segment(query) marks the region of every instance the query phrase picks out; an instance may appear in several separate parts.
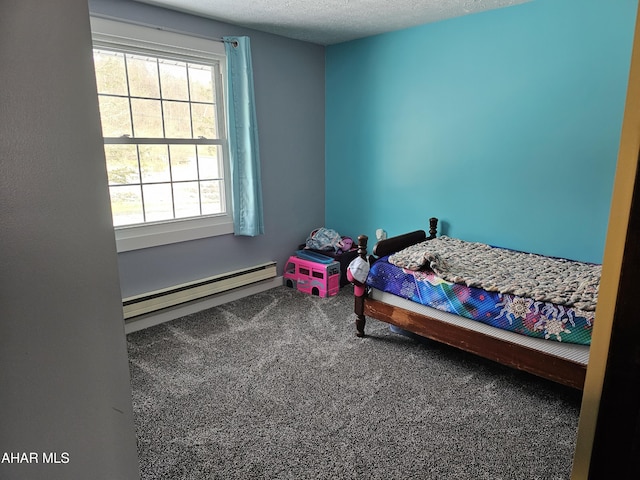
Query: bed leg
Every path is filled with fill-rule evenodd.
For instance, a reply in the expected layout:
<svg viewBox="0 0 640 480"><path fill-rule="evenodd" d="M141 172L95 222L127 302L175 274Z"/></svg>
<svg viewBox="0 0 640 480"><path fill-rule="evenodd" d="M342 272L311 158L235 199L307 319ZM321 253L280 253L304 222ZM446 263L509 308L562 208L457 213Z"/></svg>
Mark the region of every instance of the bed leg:
<svg viewBox="0 0 640 480"><path fill-rule="evenodd" d="M356 328L356 336L361 337L365 336L364 330L366 322L366 318L363 313L364 307L364 296L355 296L355 301L354 310L356 314L356 318L355 322Z"/></svg>

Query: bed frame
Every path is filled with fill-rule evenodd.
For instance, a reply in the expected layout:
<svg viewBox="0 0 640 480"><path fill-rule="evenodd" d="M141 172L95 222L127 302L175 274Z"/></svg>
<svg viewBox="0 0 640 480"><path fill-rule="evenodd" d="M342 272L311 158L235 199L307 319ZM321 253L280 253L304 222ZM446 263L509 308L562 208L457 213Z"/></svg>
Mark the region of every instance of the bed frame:
<svg viewBox="0 0 640 480"><path fill-rule="evenodd" d="M498 329L482 324L482 332L469 327L469 320L450 314L444 321L439 314L413 310L409 301L392 304L372 297L372 292L365 288L365 293L360 296L355 293L356 336L365 337L366 316L391 324L410 332L463 350L497 362L580 390L583 389L588 358L588 347L553 342L552 352L546 347L550 341L539 339L531 339L516 333L505 339ZM424 231L420 230L379 241L374 247L372 256L367 257L367 248L368 238L365 234L358 237L358 255L372 264L380 257L396 252L416 243L435 238L438 219L430 218L429 237ZM583 352L577 360L574 354L576 349ZM545 342L545 349L539 348L540 342ZM524 337L522 341L515 337Z"/></svg>

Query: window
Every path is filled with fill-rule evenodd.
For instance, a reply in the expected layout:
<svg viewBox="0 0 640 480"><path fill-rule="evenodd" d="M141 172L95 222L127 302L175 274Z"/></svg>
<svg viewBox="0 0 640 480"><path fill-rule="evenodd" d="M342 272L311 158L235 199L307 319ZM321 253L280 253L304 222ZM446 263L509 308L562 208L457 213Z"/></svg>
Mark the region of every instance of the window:
<svg viewBox="0 0 640 480"><path fill-rule="evenodd" d="M119 251L140 248L232 232L233 226L230 214L223 98L224 48L219 42L128 24L93 18L92 23L94 42L94 61L113 219Z"/></svg>

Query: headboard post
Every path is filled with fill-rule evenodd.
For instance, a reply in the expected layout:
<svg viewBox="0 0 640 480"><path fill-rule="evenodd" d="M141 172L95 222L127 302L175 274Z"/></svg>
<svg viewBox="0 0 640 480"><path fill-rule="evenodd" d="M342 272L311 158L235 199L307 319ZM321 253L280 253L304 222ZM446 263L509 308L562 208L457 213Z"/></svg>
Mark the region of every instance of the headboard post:
<svg viewBox="0 0 640 480"><path fill-rule="evenodd" d="M357 239L358 241L358 255L365 260L367 260L366 255L367 255L368 237L367 235L359 235Z"/></svg>
<svg viewBox="0 0 640 480"><path fill-rule="evenodd" d="M428 239L432 239L436 237L438 219L434 217L433 217L429 219L429 235Z"/></svg>

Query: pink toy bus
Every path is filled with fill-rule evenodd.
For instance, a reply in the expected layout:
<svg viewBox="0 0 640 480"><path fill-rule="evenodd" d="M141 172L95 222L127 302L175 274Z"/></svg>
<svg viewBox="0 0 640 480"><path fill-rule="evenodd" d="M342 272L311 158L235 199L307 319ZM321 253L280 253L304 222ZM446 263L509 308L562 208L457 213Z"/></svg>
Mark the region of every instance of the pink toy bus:
<svg viewBox="0 0 640 480"><path fill-rule="evenodd" d="M285 285L292 288L296 287L298 291L305 293L322 297L333 296L337 294L340 287L339 283L340 279L340 266L339 262L335 261L328 263L315 262L297 257L298 256L290 256L286 264L284 271Z"/></svg>

